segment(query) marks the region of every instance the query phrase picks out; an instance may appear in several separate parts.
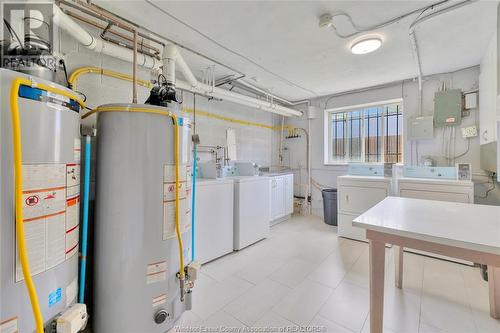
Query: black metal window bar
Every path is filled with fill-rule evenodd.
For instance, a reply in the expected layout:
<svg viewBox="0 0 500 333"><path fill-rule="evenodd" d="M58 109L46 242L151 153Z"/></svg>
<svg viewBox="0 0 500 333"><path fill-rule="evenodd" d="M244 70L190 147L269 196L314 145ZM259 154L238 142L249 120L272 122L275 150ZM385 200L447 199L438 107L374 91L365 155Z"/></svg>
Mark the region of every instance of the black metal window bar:
<svg viewBox="0 0 500 333"><path fill-rule="evenodd" d="M346 113L333 113L332 116L332 156L333 160L344 160L346 152L345 146L346 138Z"/></svg>
<svg viewBox="0 0 500 333"><path fill-rule="evenodd" d="M365 145L365 162L381 162L381 145L380 134L382 131L381 124L382 126L382 111L380 107L371 108L364 110L365 135L364 139Z"/></svg>
<svg viewBox="0 0 500 333"><path fill-rule="evenodd" d="M402 135L403 119L400 104L392 104L384 107L385 115L385 136L384 134L385 141L384 162L389 163L401 163L403 156L403 144Z"/></svg>
<svg viewBox="0 0 500 333"><path fill-rule="evenodd" d="M402 126L402 119L401 104L393 104L380 107L373 107L361 110L337 113L332 114L331 121L332 130L331 145L332 159L335 161L346 161L346 156L348 162L373 162L397 163L402 162L403 153Z"/></svg>

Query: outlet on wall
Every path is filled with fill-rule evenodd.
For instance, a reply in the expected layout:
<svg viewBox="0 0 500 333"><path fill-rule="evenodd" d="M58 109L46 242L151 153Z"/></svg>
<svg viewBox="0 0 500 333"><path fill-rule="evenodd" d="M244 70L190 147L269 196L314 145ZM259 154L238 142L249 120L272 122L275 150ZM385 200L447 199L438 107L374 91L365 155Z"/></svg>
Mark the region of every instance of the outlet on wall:
<svg viewBox="0 0 500 333"><path fill-rule="evenodd" d="M476 125L472 125L474 126L470 126L461 128L462 136L464 138L469 138L478 136L478 129Z"/></svg>

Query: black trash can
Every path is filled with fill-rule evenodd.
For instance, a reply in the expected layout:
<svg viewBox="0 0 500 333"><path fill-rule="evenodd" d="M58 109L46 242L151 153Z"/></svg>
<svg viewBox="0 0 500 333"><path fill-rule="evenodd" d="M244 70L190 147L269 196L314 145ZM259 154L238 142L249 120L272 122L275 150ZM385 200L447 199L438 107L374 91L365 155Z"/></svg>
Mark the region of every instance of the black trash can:
<svg viewBox="0 0 500 333"><path fill-rule="evenodd" d="M322 192L323 203L324 213L324 222L327 224L337 226L337 189L323 189Z"/></svg>

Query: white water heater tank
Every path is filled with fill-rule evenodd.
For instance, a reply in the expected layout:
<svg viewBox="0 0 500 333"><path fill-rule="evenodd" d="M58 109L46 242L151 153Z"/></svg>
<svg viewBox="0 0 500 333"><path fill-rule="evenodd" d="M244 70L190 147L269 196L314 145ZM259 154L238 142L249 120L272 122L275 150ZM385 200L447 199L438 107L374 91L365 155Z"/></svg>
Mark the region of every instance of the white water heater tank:
<svg viewBox="0 0 500 333"><path fill-rule="evenodd" d="M174 121L167 115L170 109L148 105L126 104L112 104L98 107L97 128L95 246L94 304L93 327L96 333L123 333L127 332L162 333L171 329L174 323L188 306L187 301L181 302L178 274L180 264L178 244L175 229L175 188ZM179 130L180 206L180 226L184 247L183 251L185 264L190 261L191 231L191 143L189 119L180 117L177 125Z"/></svg>
<svg viewBox="0 0 500 333"><path fill-rule="evenodd" d="M23 200L23 222L25 233L25 239L32 278L36 288L41 312L48 333L53 318L76 301L78 282L78 243L79 239L80 163L80 107L76 100L38 88L34 85L21 85L17 94L20 122L22 150ZM0 169L0 332L34 332L35 324L29 297L26 288L17 249L15 222L13 140L11 110L9 98L13 81L17 78L31 79L28 75L4 69L0 70ZM34 81L71 93L72 91L48 81L33 77Z"/></svg>

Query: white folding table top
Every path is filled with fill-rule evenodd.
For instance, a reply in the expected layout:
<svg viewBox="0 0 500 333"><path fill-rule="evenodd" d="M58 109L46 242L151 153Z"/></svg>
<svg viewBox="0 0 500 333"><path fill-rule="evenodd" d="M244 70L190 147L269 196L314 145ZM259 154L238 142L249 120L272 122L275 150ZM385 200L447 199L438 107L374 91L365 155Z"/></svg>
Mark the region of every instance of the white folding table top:
<svg viewBox="0 0 500 333"><path fill-rule="evenodd" d="M500 255L500 206L492 206L416 199L398 197L388 197L355 219L352 225L366 229L446 245Z"/></svg>

